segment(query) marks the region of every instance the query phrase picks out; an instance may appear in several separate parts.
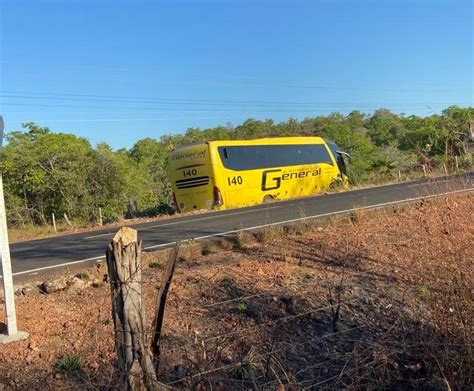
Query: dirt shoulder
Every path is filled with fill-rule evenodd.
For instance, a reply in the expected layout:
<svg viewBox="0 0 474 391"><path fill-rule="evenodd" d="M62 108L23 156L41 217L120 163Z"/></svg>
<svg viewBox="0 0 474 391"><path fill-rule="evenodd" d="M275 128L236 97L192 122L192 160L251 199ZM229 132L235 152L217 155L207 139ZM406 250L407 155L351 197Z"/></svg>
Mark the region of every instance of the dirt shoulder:
<svg viewBox="0 0 474 391"><path fill-rule="evenodd" d="M461 389L472 384L472 347L474 231L474 195L470 194L417 202L411 205L370 212L358 211L348 218L335 220L324 226L302 225L264 231L256 236L244 235L231 242L223 241L183 248L169 295L164 326L160 379L176 388L189 389L276 389L280 383L298 389L350 388ZM108 283L103 281L106 271L104 266L99 266L69 280L68 288L45 295L28 289L16 298L19 328L31 334L27 340L0 347L0 383L9 389L61 390L70 388L107 390L116 387L116 360ZM154 301L167 252L151 255L145 260L143 289L149 328L154 312Z"/></svg>

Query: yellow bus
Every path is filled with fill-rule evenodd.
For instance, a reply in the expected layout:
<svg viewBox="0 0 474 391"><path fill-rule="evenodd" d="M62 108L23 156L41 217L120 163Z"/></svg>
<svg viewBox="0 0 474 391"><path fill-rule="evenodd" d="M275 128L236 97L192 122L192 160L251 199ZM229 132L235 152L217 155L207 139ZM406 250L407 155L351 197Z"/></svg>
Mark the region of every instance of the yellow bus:
<svg viewBox="0 0 474 391"><path fill-rule="evenodd" d="M311 195L325 190L338 183L346 187L348 183L346 171L349 155L341 151L335 143L326 141L319 137L283 137L250 140L216 141L187 145L176 148L170 155L169 164L169 174L172 185L175 205L179 213L202 209L228 209L254 205L274 200L282 200Z"/></svg>

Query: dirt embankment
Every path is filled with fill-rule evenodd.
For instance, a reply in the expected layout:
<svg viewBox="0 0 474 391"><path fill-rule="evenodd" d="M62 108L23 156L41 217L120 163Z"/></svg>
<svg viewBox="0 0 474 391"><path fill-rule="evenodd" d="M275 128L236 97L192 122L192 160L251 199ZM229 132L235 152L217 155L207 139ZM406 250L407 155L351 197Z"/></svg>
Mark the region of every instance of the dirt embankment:
<svg viewBox="0 0 474 391"><path fill-rule="evenodd" d="M184 248L172 283L165 320L160 379L176 388L189 389L277 389L280 383L298 389L350 388L461 389L472 384L474 363L472 351L474 228L474 194L418 202L412 205L371 212L357 211L349 218L331 222L324 227L302 225L265 231L253 237L246 235L229 242ZM0 383L9 389L113 389L116 384L115 358L109 286L101 280L106 271L103 266L81 274L68 289L48 294L30 292L17 298L19 328L30 333L28 340L0 347ZM154 302L165 256L157 253L146 260L143 287L149 324L154 312Z"/></svg>

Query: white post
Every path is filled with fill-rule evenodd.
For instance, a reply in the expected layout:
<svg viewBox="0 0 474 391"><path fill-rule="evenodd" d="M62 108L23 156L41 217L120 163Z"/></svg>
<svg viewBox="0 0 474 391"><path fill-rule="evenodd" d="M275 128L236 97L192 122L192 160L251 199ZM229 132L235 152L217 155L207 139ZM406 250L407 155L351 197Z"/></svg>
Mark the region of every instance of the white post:
<svg viewBox="0 0 474 391"><path fill-rule="evenodd" d="M64 217L67 223L70 227L74 227L73 226L66 213L64 213Z"/></svg>
<svg viewBox="0 0 474 391"><path fill-rule="evenodd" d="M57 233L57 228L56 224L55 215L56 214L52 213L52 220L54 232Z"/></svg>
<svg viewBox="0 0 474 391"><path fill-rule="evenodd" d="M18 332L17 328L15 304L14 299L14 291L11 264L6 216L6 212L4 199L2 174L0 171L0 260L2 267L2 275L4 296L7 330L7 334L0 334L0 344L3 344L27 338L29 333L23 332ZM0 152L2 147L3 137L3 120L0 115Z"/></svg>
<svg viewBox="0 0 474 391"><path fill-rule="evenodd" d="M102 210L99 206L99 225L102 226L103 226L103 219L102 214Z"/></svg>
<svg viewBox="0 0 474 391"><path fill-rule="evenodd" d="M3 286L5 306L7 329L7 334L0 334L0 343L6 343L26 338L28 334L24 332L18 332L17 328L15 304L14 299L14 291L11 266L7 227L3 190L2 177L0 173L0 222L1 260L2 268Z"/></svg>

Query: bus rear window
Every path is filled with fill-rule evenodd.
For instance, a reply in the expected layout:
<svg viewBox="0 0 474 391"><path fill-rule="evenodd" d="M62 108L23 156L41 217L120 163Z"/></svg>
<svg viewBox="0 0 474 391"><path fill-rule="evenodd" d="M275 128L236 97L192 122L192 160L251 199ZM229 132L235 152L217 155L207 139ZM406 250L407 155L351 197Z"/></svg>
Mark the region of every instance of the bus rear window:
<svg viewBox="0 0 474 391"><path fill-rule="evenodd" d="M305 144L303 145L279 145L233 146L218 147L219 154L224 167L234 170L246 170L266 168L323 163L332 164L332 161L324 144Z"/></svg>

